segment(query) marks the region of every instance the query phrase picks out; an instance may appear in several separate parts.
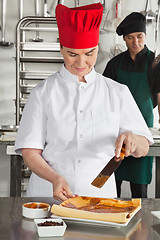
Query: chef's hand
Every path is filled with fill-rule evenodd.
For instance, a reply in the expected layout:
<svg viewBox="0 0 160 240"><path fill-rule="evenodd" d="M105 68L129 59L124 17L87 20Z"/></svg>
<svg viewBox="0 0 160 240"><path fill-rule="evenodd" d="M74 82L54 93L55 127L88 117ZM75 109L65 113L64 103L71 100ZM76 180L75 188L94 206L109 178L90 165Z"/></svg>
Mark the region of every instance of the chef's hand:
<svg viewBox="0 0 160 240"><path fill-rule="evenodd" d="M116 149L115 153L116 157L119 157L123 144L125 145L125 155L127 158L130 154L131 155L138 158L144 156L148 153L149 149L149 144L147 139L143 136L137 135L131 132L125 132L117 137L115 144Z"/></svg>
<svg viewBox="0 0 160 240"><path fill-rule="evenodd" d="M75 196L71 191L69 187L69 185L65 179L61 176L57 174L56 177L55 179L54 177L53 188L53 197L57 200L62 201L60 202L67 200L68 198L75 197Z"/></svg>

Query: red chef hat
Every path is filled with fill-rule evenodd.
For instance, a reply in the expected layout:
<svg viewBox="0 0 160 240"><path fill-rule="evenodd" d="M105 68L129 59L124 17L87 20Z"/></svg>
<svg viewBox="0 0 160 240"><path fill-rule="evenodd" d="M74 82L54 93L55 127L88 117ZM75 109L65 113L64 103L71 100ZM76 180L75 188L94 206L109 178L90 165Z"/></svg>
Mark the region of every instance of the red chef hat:
<svg viewBox="0 0 160 240"><path fill-rule="evenodd" d="M56 10L56 15L57 23L59 31L59 40L61 45L65 47L77 49L81 49L90 48L97 46L99 42L99 29L102 18L103 11L103 7L101 3L95 3L97 4L93 4L74 8L69 8L63 5L59 4L57 5Z"/></svg>

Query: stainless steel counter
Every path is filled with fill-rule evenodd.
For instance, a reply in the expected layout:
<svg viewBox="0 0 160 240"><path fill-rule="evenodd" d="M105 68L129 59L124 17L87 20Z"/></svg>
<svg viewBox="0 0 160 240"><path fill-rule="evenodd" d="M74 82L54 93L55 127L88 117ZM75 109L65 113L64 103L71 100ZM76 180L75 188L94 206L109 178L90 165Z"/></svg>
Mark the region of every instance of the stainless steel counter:
<svg viewBox="0 0 160 240"><path fill-rule="evenodd" d="M156 240L160 239L160 220L152 215L150 211L160 210L160 199L142 199L142 209L137 213L126 227L103 227L90 225L71 223L67 223L67 229L63 237L39 238L33 221L29 219L22 217L22 212L21 208L23 203L31 201L41 201L46 202L52 205L54 202L52 198L22 198L19 197L15 198L0 198L0 239L5 240L40 240L90 240L119 240L117 239L126 240Z"/></svg>

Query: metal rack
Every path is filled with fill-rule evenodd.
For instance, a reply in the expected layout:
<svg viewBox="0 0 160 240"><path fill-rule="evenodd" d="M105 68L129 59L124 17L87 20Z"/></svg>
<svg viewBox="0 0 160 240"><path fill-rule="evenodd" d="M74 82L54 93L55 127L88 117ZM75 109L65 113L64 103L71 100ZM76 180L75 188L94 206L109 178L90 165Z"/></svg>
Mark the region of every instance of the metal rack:
<svg viewBox="0 0 160 240"><path fill-rule="evenodd" d="M18 22L16 30L16 125L19 125L20 120L22 115L23 109L26 103L28 97L31 91L38 83L52 74L59 69L59 64L63 64L63 59L60 53L60 48L59 44L57 23L55 18L47 17L25 17ZM21 173L19 177L20 185L21 185L18 194L24 195L25 193L28 182L31 172L24 164L21 160ZM39 37L41 33L41 39ZM16 193L11 193L12 195Z"/></svg>
<svg viewBox="0 0 160 240"><path fill-rule="evenodd" d="M33 87L35 87L39 81L41 81L52 74L59 69L59 65L56 64L63 64L63 59L60 53L60 49L58 35L58 30L56 20L54 17L25 17L18 22L16 30L16 125L19 125L24 106L31 91ZM41 41L39 41L39 35L41 32Z"/></svg>

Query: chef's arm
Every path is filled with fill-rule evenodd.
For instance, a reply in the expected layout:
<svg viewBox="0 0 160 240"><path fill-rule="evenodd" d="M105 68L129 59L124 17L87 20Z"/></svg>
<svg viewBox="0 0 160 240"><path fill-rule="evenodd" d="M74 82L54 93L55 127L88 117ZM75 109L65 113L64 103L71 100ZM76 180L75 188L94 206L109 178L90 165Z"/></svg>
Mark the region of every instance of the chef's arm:
<svg viewBox="0 0 160 240"><path fill-rule="evenodd" d="M65 201L67 198L74 197L74 194L72 193L66 180L50 167L44 159L43 160L42 154L42 150L40 149L34 149L25 148L21 149L22 154L25 165L29 167L32 171L33 172L40 177L52 183L53 185L53 197L58 200L61 201Z"/></svg>
<svg viewBox="0 0 160 240"><path fill-rule="evenodd" d="M160 93L157 93L157 103L158 107L159 119L159 124L160 122Z"/></svg>
<svg viewBox="0 0 160 240"><path fill-rule="evenodd" d="M120 155L121 149L124 143L125 147L125 155L126 157L130 155L131 155L138 158L144 156L148 153L149 149L149 143L147 139L143 136L134 134L135 133L129 132L125 132L117 137L115 145L116 149L116 151L115 153L118 158Z"/></svg>

